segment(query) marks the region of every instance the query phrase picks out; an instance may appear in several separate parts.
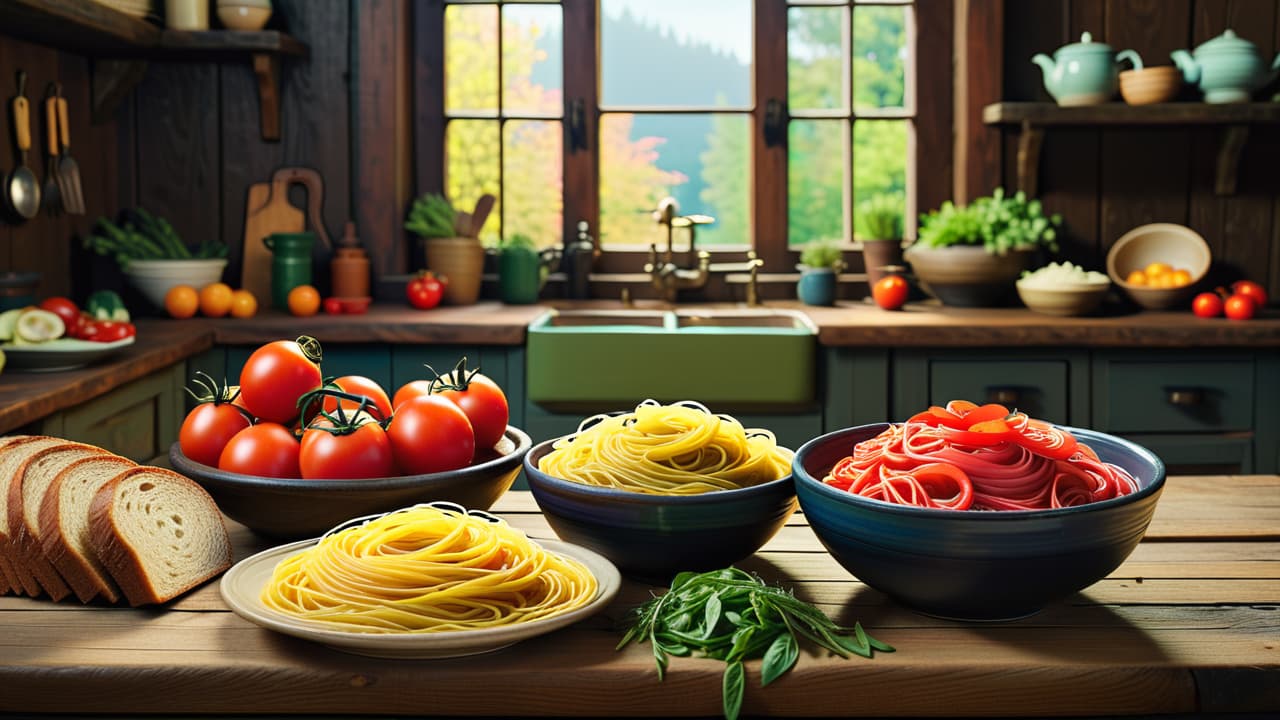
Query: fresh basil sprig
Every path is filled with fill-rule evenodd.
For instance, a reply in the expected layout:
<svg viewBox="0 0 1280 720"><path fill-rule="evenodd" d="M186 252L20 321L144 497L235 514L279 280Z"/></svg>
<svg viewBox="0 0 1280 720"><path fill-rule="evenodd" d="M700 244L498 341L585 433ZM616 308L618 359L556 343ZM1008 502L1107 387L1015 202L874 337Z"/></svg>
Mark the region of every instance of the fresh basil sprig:
<svg viewBox="0 0 1280 720"><path fill-rule="evenodd" d="M761 686L766 686L792 668L799 656L798 637L803 637L844 658L854 654L870 659L874 651L893 652L895 648L868 635L858 622L851 628L839 626L817 608L796 598L790 590L768 585L757 576L734 567L702 573L684 572L674 578L669 591L631 610L627 618L628 629L616 648L620 650L632 641L651 643L660 681L664 678L669 656L687 656L720 659L727 663L723 680L723 711L727 720L736 720L741 709L745 685L744 660L762 657Z"/></svg>

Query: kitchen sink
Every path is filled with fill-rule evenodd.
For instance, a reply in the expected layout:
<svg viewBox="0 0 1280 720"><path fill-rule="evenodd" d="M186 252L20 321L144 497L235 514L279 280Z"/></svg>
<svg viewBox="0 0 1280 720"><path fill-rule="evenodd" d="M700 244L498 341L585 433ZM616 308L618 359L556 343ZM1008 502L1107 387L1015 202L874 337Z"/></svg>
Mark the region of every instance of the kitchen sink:
<svg viewBox="0 0 1280 720"><path fill-rule="evenodd" d="M803 312L753 308L678 309L672 310L550 310L528 326L526 392L530 400L552 410L594 412L626 409L647 398L668 402L687 399L700 401L715 410L781 410L812 405L815 395L816 328Z"/></svg>

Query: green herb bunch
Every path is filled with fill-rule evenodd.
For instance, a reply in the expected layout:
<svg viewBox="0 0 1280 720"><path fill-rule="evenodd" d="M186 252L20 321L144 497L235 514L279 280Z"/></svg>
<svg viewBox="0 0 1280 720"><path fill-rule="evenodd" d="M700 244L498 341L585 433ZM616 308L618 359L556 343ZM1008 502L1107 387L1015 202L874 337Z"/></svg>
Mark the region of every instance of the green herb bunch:
<svg viewBox="0 0 1280 720"><path fill-rule="evenodd" d="M818 240L807 243L802 249L799 260L802 265L811 268L827 268L838 269L843 265L841 251L836 242L829 240Z"/></svg>
<svg viewBox="0 0 1280 720"><path fill-rule="evenodd" d="M893 241L902 239L903 210L905 201L902 193L882 193L871 197L859 203L857 207L856 220L859 240L865 241Z"/></svg>
<svg viewBox="0 0 1280 720"><path fill-rule="evenodd" d="M650 642L661 682L671 656L707 657L727 662L722 686L724 717L735 720L740 714L745 687L744 660L762 657L761 686L766 686L793 667L799 656L798 638L803 637L844 658L854 654L870 659L875 651L892 652L895 648L872 637L857 623L851 628L838 626L817 608L796 598L791 591L767 585L757 576L732 567L703 573L683 572L674 578L669 591L630 611L627 632L616 648L621 649L633 641Z"/></svg>
<svg viewBox="0 0 1280 720"><path fill-rule="evenodd" d="M537 245L533 239L526 235L517 233L505 238L501 244L501 249L520 249L537 250Z"/></svg>
<svg viewBox="0 0 1280 720"><path fill-rule="evenodd" d="M967 206L957 206L948 201L937 210L921 216L918 241L922 246L936 248L958 245L981 245L991 254L1003 255L1011 250L1041 248L1057 251L1057 230L1061 225L1061 215L1046 216L1039 200L1030 200L1020 191L1008 198L1000 187L990 196L977 199Z"/></svg>
<svg viewBox="0 0 1280 720"><path fill-rule="evenodd" d="M455 223L457 214L451 204L443 195L436 193L429 193L416 198L411 207L404 228L424 238L440 238L456 236Z"/></svg>
<svg viewBox="0 0 1280 720"><path fill-rule="evenodd" d="M103 256L113 256L122 268L133 260L194 259L226 258L228 251L227 245L220 241L203 241L196 250L189 249L166 219L154 215L142 208L123 211L121 223L117 224L104 217L98 219L93 232L84 239L84 246Z"/></svg>

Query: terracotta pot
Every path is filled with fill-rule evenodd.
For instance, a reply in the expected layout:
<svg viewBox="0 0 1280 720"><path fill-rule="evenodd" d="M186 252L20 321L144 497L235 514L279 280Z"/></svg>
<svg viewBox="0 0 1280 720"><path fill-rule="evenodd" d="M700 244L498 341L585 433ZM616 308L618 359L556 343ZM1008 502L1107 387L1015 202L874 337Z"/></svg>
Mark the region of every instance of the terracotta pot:
<svg viewBox="0 0 1280 720"><path fill-rule="evenodd" d="M924 289L947 305L966 307L986 307L1002 305L1012 299L1016 281L1023 270L1030 269L1036 250L1012 250L1003 255L990 254L981 246L953 246L941 248L928 248L914 244L903 253Z"/></svg>
<svg viewBox="0 0 1280 720"><path fill-rule="evenodd" d="M901 266L904 262L901 241L895 240L864 240L862 244L863 248L863 256L868 286L873 286L881 279L890 274L883 269L888 266Z"/></svg>
<svg viewBox="0 0 1280 720"><path fill-rule="evenodd" d="M444 296L445 303L456 305L474 304L479 298L485 255L484 249L477 239L464 237L456 238L431 238L426 241L425 254L428 268L438 275L443 275L447 280Z"/></svg>

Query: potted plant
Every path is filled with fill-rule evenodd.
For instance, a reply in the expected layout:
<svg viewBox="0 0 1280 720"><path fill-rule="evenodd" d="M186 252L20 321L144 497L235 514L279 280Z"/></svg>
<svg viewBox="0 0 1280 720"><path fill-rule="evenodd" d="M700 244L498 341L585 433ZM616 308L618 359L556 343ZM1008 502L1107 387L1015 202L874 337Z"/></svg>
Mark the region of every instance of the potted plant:
<svg viewBox="0 0 1280 720"><path fill-rule="evenodd" d="M844 268L841 251L834 240L820 240L807 243L801 251L799 268L802 273L797 285L797 295L802 302L809 305L833 305L835 300L838 273Z"/></svg>
<svg viewBox="0 0 1280 720"><path fill-rule="evenodd" d="M409 211L405 228L419 236L425 244L425 260L428 268L437 274L446 278L445 299L449 304L462 305L475 303L479 297L484 264L485 252L476 235L478 228L469 215L457 212L445 197L437 193L427 193L415 199Z"/></svg>
<svg viewBox="0 0 1280 720"><path fill-rule="evenodd" d="M905 258L926 290L948 305L975 307L999 305L1011 298L1015 281L1023 271L1032 267L1038 253L1044 250L1057 250L1057 229L1061 224L1060 215L1046 216L1038 200L1029 200L1021 190L1010 197L998 187L991 196L978 198L965 207L946 202L938 209L922 216L917 240L905 252Z"/></svg>
<svg viewBox="0 0 1280 720"><path fill-rule="evenodd" d="M883 268L903 265L902 233L904 198L901 193L883 193L871 197L858 204L854 222L858 238L862 244L865 269L868 277L868 286L873 286L888 273Z"/></svg>

